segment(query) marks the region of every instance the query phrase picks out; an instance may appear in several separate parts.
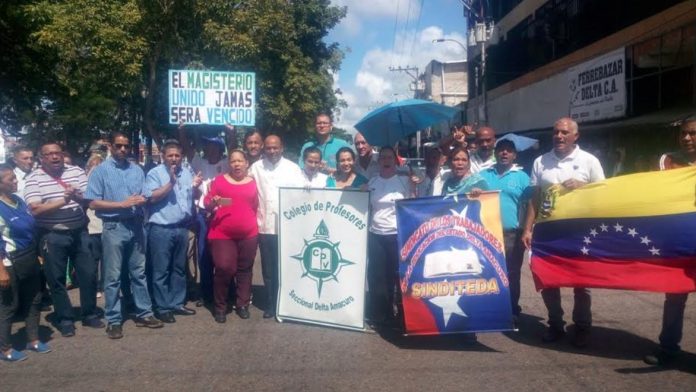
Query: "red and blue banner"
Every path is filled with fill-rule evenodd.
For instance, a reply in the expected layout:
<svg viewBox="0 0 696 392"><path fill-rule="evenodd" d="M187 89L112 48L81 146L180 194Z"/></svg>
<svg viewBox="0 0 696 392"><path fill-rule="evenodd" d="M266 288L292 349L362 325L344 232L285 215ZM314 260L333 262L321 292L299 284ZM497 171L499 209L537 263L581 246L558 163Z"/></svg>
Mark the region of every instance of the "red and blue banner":
<svg viewBox="0 0 696 392"><path fill-rule="evenodd" d="M696 292L696 168L688 168L623 176L588 185L570 192L559 186L554 186L547 191L533 232L531 266L537 289L560 287L590 287L673 293Z"/></svg>
<svg viewBox="0 0 696 392"><path fill-rule="evenodd" d="M511 330L513 326L499 205L499 196L497 192L486 192L471 200L464 195L453 195L397 201L397 220L398 234L400 287L402 295L406 334L426 335L456 333Z"/></svg>

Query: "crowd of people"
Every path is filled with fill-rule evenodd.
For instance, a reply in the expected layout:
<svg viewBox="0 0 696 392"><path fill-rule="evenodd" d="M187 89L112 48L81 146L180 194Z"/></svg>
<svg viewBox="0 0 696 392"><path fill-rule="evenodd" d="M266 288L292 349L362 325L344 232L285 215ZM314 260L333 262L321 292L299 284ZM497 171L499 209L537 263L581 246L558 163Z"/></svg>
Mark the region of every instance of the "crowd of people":
<svg viewBox="0 0 696 392"><path fill-rule="evenodd" d="M263 318L274 318L278 288L278 187L299 187L352 189L370 192L370 217L368 247L368 297L366 317L375 328L400 322L396 201L407 198L469 193L471 198L487 190L499 190L506 261L514 321L520 314L520 280L525 248L530 249L534 222L544 190L557 183L570 190L605 179L599 159L578 147L579 125L570 118L560 118L553 126L553 149L534 160L530 176L516 164L517 146L509 139L496 140L496 131L488 126L475 129L475 140L467 142L464 129L455 127L452 136L425 148L425 171L417 173L400 165L400 159L394 147L373 148L359 132L352 145L332 135L332 119L327 113L316 116L314 139L303 145L298 163L285 158L282 138L253 131L244 135L242 150L236 148L234 127L226 127L226 140L216 136L191 140L183 124L179 127L178 138L165 141L161 149L162 163L146 172L128 157L132 142L123 132L111 134L108 157L93 155L84 169L66 162L66 153L59 142L44 142L39 148L36 168L31 149L17 148L13 155L14 166L0 165L0 356L9 362L26 359L26 353L13 349L10 341L11 323L16 315L25 315L28 349L45 354L52 349L37 336L43 289L47 286L54 309L52 322L63 337L75 336L77 320L89 328L105 328L109 339L123 338L123 323L131 315L137 327L158 328L176 321L176 317L196 314L196 310L187 305L192 292L199 300L195 306L210 305L215 323L226 323L231 290L234 294L233 310L242 320L250 317L253 262L259 249L265 293ZM664 365L678 355L687 294L667 294L659 350L645 358L646 363ZM681 123L680 151L664 154L659 163L662 170L696 164L696 116ZM580 348L589 345L592 321L590 290L575 287L573 321L576 326L572 342ZM548 311L548 327L541 339L554 343L565 335L560 289L545 289L540 293ZM67 291L66 272L72 270L79 285L81 314L76 314ZM104 292L104 322L97 306L97 296Z"/></svg>

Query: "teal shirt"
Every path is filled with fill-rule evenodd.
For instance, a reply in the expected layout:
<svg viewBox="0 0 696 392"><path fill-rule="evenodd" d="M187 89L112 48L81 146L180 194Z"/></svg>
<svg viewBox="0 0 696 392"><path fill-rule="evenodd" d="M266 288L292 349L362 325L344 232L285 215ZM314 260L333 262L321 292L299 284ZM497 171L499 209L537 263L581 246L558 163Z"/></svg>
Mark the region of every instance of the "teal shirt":
<svg viewBox="0 0 696 392"><path fill-rule="evenodd" d="M349 143L342 139L330 136L326 143L322 144L318 144L318 141L315 139L305 143L302 147L300 154L299 163L300 168L304 167L303 153L306 148L313 147L317 147L321 152L322 156L322 160L326 162L328 167L335 170L337 166L336 157L338 150L344 147L349 147L354 151L353 147Z"/></svg>
<svg viewBox="0 0 696 392"><path fill-rule="evenodd" d="M443 187L442 195L455 194L462 194L470 192L473 188L478 188L482 190L489 190L489 187L485 179L478 174L469 174L471 175L459 179L455 177L451 176L447 179Z"/></svg>
<svg viewBox="0 0 696 392"><path fill-rule="evenodd" d="M359 188L363 185L368 183L368 179L365 177L361 175L356 173L356 176L353 181L349 187L350 188ZM334 177L330 175L327 179L326 187L329 188L337 188L336 182Z"/></svg>
<svg viewBox="0 0 696 392"><path fill-rule="evenodd" d="M490 187L489 190L500 190L500 203L502 222L504 230L514 230L519 228L520 218L526 210L526 202L531 195L530 178L519 166L513 166L512 168L501 175L499 175L495 167L488 168L479 173L486 181Z"/></svg>

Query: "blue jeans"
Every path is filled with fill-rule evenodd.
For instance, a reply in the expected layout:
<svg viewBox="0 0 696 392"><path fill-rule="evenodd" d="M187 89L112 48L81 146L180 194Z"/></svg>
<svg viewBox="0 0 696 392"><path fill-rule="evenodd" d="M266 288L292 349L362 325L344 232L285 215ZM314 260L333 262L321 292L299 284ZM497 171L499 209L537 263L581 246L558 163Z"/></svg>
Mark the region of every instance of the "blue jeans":
<svg viewBox="0 0 696 392"><path fill-rule="evenodd" d="M688 294L671 294L667 293L665 297L663 315L662 330L659 337L660 347L667 351L676 352L680 351L680 342L682 338L685 305L688 298Z"/></svg>
<svg viewBox="0 0 696 392"><path fill-rule="evenodd" d="M140 218L121 222L104 221L102 236L104 279L105 317L109 324L118 325L122 324L121 300L120 296L122 268L125 264L130 280L130 286L137 317L141 318L152 316L152 306L150 297L148 292L145 271L145 241L144 230Z"/></svg>
<svg viewBox="0 0 696 392"><path fill-rule="evenodd" d="M151 266L152 292L155 312L160 313L171 312L184 306L186 299L186 257L188 242L188 231L187 226L173 227L152 224L149 226L148 241L149 258Z"/></svg>

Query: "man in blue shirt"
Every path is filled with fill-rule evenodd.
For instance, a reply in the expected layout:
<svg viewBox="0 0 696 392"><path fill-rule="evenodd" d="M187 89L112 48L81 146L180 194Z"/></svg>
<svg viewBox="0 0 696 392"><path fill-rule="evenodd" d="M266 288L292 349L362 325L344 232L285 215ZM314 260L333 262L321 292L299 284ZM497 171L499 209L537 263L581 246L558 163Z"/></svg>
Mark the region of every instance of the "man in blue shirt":
<svg viewBox="0 0 696 392"><path fill-rule="evenodd" d="M166 141L163 147L163 163L152 169L147 176L144 188L144 196L150 199L149 212L148 250L152 269L152 292L156 317L167 324L175 322L174 315L192 315L196 313L193 309L185 307L186 297L186 275L185 271L188 240L188 229L193 219L193 193L202 182L201 174L194 176L189 167L182 167L183 150L180 144L174 140Z"/></svg>
<svg viewBox="0 0 696 392"><path fill-rule="evenodd" d="M164 325L153 317L151 300L148 291L145 273L145 243L143 223L143 207L148 200L142 195L144 179L144 173L138 165L129 162L127 157L130 144L127 136L117 132L111 136L111 156L94 169L89 178L85 199L90 201L89 205L103 221L102 243L103 251L105 317L108 321L107 334L110 339L118 339L122 337L122 323L121 302L119 293L121 289L121 269L124 264L128 270L134 304L137 310L136 327L160 328Z"/></svg>
<svg viewBox="0 0 696 392"><path fill-rule="evenodd" d="M316 117L315 126L315 139L307 142L303 145L300 154L299 164L300 168L304 168L303 155L305 149L311 147L316 147L321 151L323 160L322 162L321 171L326 174L332 174L336 169L336 153L343 147L348 147L353 149L349 143L342 139L336 138L331 135L332 127L332 120L329 114L321 113Z"/></svg>
<svg viewBox="0 0 696 392"><path fill-rule="evenodd" d="M516 147L511 140L499 140L495 147L495 165L478 173L489 183L490 190L500 190L500 203L503 228L507 270L510 284L510 290L513 318L516 325L521 309L519 305L520 291L521 269L523 261L524 247L521 241L520 217L524 216L524 208L530 194L530 178L515 162L517 155Z"/></svg>

